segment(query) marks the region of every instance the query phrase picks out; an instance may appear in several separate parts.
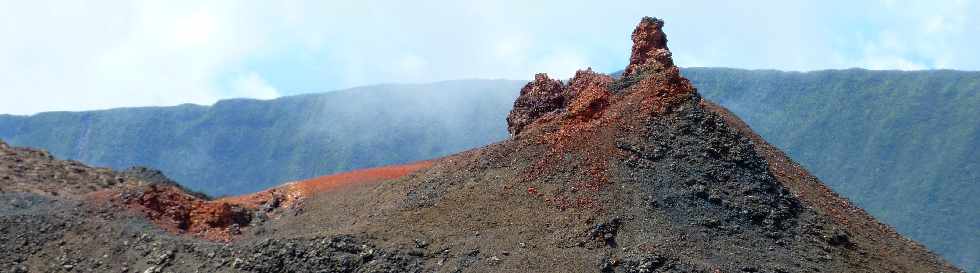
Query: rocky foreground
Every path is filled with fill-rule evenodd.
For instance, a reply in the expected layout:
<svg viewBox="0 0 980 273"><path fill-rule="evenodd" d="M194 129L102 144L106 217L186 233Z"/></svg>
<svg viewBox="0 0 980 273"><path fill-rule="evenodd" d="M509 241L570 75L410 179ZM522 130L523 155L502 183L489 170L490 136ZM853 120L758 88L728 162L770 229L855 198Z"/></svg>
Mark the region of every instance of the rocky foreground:
<svg viewBox="0 0 980 273"><path fill-rule="evenodd" d="M645 17L634 31L631 61L620 80L584 69L565 83L540 74L523 88L507 121L512 138L489 146L426 162L368 170L293 183L251 195L212 200L186 191L152 171L141 169L118 173L53 159L42 152L0 145L0 252L0 267L12 272L593 272L961 272L916 243L907 240L834 193L724 109L703 99L673 64L661 20Z"/></svg>

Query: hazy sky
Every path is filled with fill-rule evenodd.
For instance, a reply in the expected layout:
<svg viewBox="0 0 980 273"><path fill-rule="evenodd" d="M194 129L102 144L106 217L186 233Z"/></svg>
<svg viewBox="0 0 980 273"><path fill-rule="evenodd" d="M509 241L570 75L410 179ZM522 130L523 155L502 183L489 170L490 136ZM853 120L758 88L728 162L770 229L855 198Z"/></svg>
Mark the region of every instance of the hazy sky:
<svg viewBox="0 0 980 273"><path fill-rule="evenodd" d="M976 1L760 1L608 1L377 1L69 1L0 1L0 113L26 114L56 110L87 110L126 106L173 105L188 102L208 105L221 98L240 97L265 98L380 83L425 82L466 78L530 79L537 71L565 78L578 68L590 67L606 73L624 68L630 45L629 35L637 21L644 15L665 18L669 44L679 65L806 70L859 67L875 69L948 69L980 70L980 4Z"/></svg>

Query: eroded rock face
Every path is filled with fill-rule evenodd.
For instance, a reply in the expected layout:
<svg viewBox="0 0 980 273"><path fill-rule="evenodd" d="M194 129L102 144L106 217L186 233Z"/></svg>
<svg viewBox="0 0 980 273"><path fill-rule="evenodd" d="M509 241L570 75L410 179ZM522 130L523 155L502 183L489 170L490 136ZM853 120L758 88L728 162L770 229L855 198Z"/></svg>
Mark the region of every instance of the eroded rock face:
<svg viewBox="0 0 980 273"><path fill-rule="evenodd" d="M172 232L198 235L206 239L226 241L238 233L237 229L248 225L251 221L251 212L243 207L219 201L207 201L191 195L174 185L160 184L151 184L136 192L127 192L120 194L119 201L124 204L143 213L148 218L159 226Z"/></svg>
<svg viewBox="0 0 980 273"><path fill-rule="evenodd" d="M624 71L624 77L633 75L649 67L658 67L667 68L674 67L670 52L667 46L667 39L663 29L664 21L656 18L648 17L644 17L635 29L632 34L633 47L631 52L630 63Z"/></svg>
<svg viewBox="0 0 980 273"><path fill-rule="evenodd" d="M523 87L518 98L516 100L513 108L507 118L508 130L511 135L517 135L527 125L546 113L562 108L564 104L563 88L561 82L557 80L551 79L544 73L535 74L535 79Z"/></svg>
<svg viewBox="0 0 980 273"><path fill-rule="evenodd" d="M566 94L567 107L569 115L576 118L589 119L593 117L609 104L610 93L608 86L614 81L610 76L594 72L590 69L577 71L575 76L570 80L565 92Z"/></svg>
<svg viewBox="0 0 980 273"><path fill-rule="evenodd" d="M695 89L687 80L680 76L680 71L673 63L671 53L667 46L667 39L663 29L664 22L658 18L644 17L637 26L632 35L633 46L630 61L621 79L615 80L610 76L594 72L590 69L579 71L567 84L548 78L546 74L537 74L534 81L527 84L522 90L508 118L508 129L512 136L516 136L536 120L554 112L562 115L555 117L568 118L575 120L591 120L607 106L613 93L623 92L628 88L649 92L649 100L644 102L655 108L666 109L681 102L697 97Z"/></svg>
<svg viewBox="0 0 980 273"><path fill-rule="evenodd" d="M552 112L563 112L568 117L583 119L590 119L609 103L609 86L613 81L613 77L595 72L591 68L577 71L575 76L566 85L557 80L548 78L546 74L537 74L534 81L527 84L523 89L507 119L509 132L513 135L519 134L524 128L545 115Z"/></svg>
<svg viewBox="0 0 980 273"><path fill-rule="evenodd" d="M675 107L690 101L696 101L701 100L695 87L685 78L681 77L679 68L674 65L671 53L667 46L667 40L662 28L664 24L662 20L650 17L644 17L637 26L632 35L633 44L630 63L624 71L623 77L612 84L613 92L640 92L643 99L642 104L655 112L662 113L668 112Z"/></svg>

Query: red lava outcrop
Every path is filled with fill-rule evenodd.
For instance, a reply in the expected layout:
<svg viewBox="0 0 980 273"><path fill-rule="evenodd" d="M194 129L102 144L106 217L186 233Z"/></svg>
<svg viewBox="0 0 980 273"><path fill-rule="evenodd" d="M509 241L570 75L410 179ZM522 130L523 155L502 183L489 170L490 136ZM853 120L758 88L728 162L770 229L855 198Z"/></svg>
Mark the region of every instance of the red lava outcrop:
<svg viewBox="0 0 980 273"><path fill-rule="evenodd" d="M661 65L665 67L673 67L674 65L672 61L671 54L667 46L667 40L666 35L663 31L664 21L656 18L644 17L633 32L632 37L633 44L631 52L630 63L624 71L624 77L632 76L646 67L653 65Z"/></svg>
<svg viewBox="0 0 980 273"><path fill-rule="evenodd" d="M606 159L613 157L617 153L614 143L609 143L614 137L600 128L630 123L635 117L621 115L632 111L638 116L659 115L669 111L675 106L699 96L691 83L680 75L680 70L673 63L665 35L662 29L664 23L660 19L644 17L633 32L632 37L634 43L629 64L622 80L616 80L608 75L594 72L591 68L580 70L566 83L550 78L545 74L536 74L534 80L523 87L507 119L509 132L519 139L524 131L545 130L543 139L552 149L538 161L534 173L528 173L524 179L530 181L543 174L563 172L558 166L562 165L562 156L573 151L589 151L589 155L582 158L588 166L583 171L583 175L589 179L575 182L565 193L544 198L560 208L582 208L597 209L596 198L599 191L608 184L607 165ZM616 111L606 111L609 106L619 104ZM620 109L634 106L638 109Z"/></svg>
<svg viewBox="0 0 980 273"><path fill-rule="evenodd" d="M248 225L252 217L252 212L240 206L220 201L208 201L189 194L178 186L163 184L151 184L135 190L121 192L115 197L116 201L143 214L151 221L165 230L179 234L190 234L211 240L229 241L234 235L241 233L239 229Z"/></svg>
<svg viewBox="0 0 980 273"><path fill-rule="evenodd" d="M662 29L664 22L660 19L645 17L632 33L633 45L629 64L624 72L624 80L617 83L611 76L593 72L591 68L578 71L566 85L559 80L551 79L544 73L536 74L533 81L523 87L507 119L509 133L516 136L537 120L553 120L561 117L572 118L578 122L590 120L610 104L609 98L612 93L620 92L627 87L638 90L646 90L642 96L644 105L653 107L660 112L686 98L697 95L694 87L688 80L680 76L680 70L674 64L669 50L666 45L667 39ZM645 93L650 91L655 92L652 96Z"/></svg>
<svg viewBox="0 0 980 273"><path fill-rule="evenodd" d="M609 93L608 86L614 81L610 76L594 72L591 68L584 70L579 70L567 85L558 80L552 79L545 73L536 74L534 80L523 87L507 119L509 132L513 135L518 135L527 126L553 112L568 112L569 116L584 119L590 119L598 112L608 104Z"/></svg>
<svg viewBox="0 0 980 273"><path fill-rule="evenodd" d="M257 193L214 200L208 200L190 194L185 190L173 184L157 183L118 192L114 194L102 192L92 194L93 198L103 199L108 198L143 214L152 222L165 230L178 234L187 234L214 241L230 241L251 223L254 214L258 211L274 214L276 210L298 207L303 200L316 194L339 189L348 186L379 182L398 178L407 174L432 165L428 160L414 163L358 170L290 183Z"/></svg>
<svg viewBox="0 0 980 273"><path fill-rule="evenodd" d="M395 179L432 165L432 161L421 161L407 164L387 166L357 170L336 174L323 176L311 179L288 183L278 187L253 194L223 198L218 200L253 209L264 207L268 209L281 207L288 208L300 203L303 199L311 197L316 194L340 189L348 186L375 183L387 180Z"/></svg>
<svg viewBox="0 0 980 273"><path fill-rule="evenodd" d="M515 102L512 111L507 117L508 131L513 135L517 134L526 126L544 114L563 107L565 99L563 95L563 87L560 81L548 78L547 74L541 73L535 75L533 82L529 83L522 88L519 96Z"/></svg>
<svg viewBox="0 0 980 273"><path fill-rule="evenodd" d="M575 75L569 82L565 91L565 95L568 101L567 108L570 116L582 120L587 120L592 118L609 104L609 98L610 94L608 87L613 81L612 77L607 75L594 72L590 69L577 71Z"/></svg>

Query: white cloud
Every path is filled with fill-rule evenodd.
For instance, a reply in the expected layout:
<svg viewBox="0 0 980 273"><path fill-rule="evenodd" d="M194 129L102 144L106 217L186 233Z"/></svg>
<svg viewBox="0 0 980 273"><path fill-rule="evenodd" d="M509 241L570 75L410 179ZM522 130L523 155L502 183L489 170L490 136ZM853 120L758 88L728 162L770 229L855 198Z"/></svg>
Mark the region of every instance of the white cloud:
<svg viewBox="0 0 980 273"><path fill-rule="evenodd" d="M561 79L563 80L571 78L577 70L589 68L588 60L580 53L569 49L562 49L550 54L539 62L531 66L535 68L534 71L544 72L554 79Z"/></svg>
<svg viewBox="0 0 980 273"><path fill-rule="evenodd" d="M414 54L410 54L401 57L398 61L397 67L400 71L395 72L398 74L404 75L408 78L415 78L423 76L427 65L427 61L422 57Z"/></svg>
<svg viewBox="0 0 980 273"><path fill-rule="evenodd" d="M218 34L218 23L213 12L205 9L198 9L193 11L188 15L177 17L171 29L171 35L168 35L176 46L183 48L188 48L204 46L208 45L211 41L212 36L216 36Z"/></svg>
<svg viewBox="0 0 980 273"><path fill-rule="evenodd" d="M779 1L737 2L696 1L656 3L649 1L629 0L613 5L589 1L381 1L304 1L268 2L247 0L187 1L34 1L0 1L0 98L0 113L31 113L54 110L83 110L125 106L170 105L188 102L207 104L222 98L319 91L384 82L419 82L466 78L495 78L528 79L538 72L547 72L558 78L570 77L575 70L590 66L599 71L616 71L626 66L630 42L629 34L637 20L644 15L663 17L678 65L717 66L803 70L856 67L891 69L945 68L980 69L978 5L975 1L898 1L858 2L835 0L816 2Z"/></svg>
<svg viewBox="0 0 980 273"><path fill-rule="evenodd" d="M867 18L867 24L875 27L852 43L861 49L849 65L874 69L895 69L910 70L948 68L963 69L980 69L977 51L969 48L980 42L980 33L969 28L980 23L973 14L980 12L980 7L975 2L965 1L952 1L940 3L929 1L907 1L900 4L890 3L884 6Z"/></svg>
<svg viewBox="0 0 980 273"><path fill-rule="evenodd" d="M919 70L926 69L926 66L897 56L880 56L870 55L865 57L859 62L862 64L861 68L883 70Z"/></svg>
<svg viewBox="0 0 980 273"><path fill-rule="evenodd" d="M493 51L494 57L509 60L522 60L526 58L525 54L524 54L529 47L527 39L522 33L516 33L512 34L504 34L497 37L493 45Z"/></svg>
<svg viewBox="0 0 980 273"><path fill-rule="evenodd" d="M247 74L236 79L233 83L233 89L235 94L244 97L260 99L272 99L281 96L280 92L274 87L270 85L260 76L253 72Z"/></svg>
<svg viewBox="0 0 980 273"><path fill-rule="evenodd" d="M231 90L224 90L218 83L226 71L236 70L239 62L257 50L266 38L262 28L243 23L249 14L236 12L235 2L185 3L149 1L106 3L102 6L92 5L65 6L63 2L6 2L0 9L0 17L6 18L5 28L0 29L0 86L3 97L14 99L0 100L0 113L28 114L42 111L99 109L124 106L171 105L186 103L210 104L221 98L250 95Z"/></svg>

